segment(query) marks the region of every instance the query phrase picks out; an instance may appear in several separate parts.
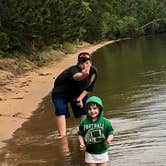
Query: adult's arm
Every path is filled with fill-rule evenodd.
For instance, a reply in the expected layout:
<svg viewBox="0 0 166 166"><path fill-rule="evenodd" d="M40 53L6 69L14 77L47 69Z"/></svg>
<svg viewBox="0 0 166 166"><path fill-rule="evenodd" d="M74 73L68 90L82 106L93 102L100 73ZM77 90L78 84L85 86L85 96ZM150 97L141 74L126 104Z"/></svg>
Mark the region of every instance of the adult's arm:
<svg viewBox="0 0 166 166"><path fill-rule="evenodd" d="M85 69L84 69L80 72L76 73L73 75L73 79L77 80L78 81L82 80L88 76L89 74L89 70L91 69L87 68Z"/></svg>
<svg viewBox="0 0 166 166"><path fill-rule="evenodd" d="M93 91L94 86L97 78L97 69L94 67L92 67L90 73L91 74L91 78L89 84L85 90L89 92Z"/></svg>
<svg viewBox="0 0 166 166"><path fill-rule="evenodd" d="M77 80L78 81L82 80L88 76L90 72L91 66L91 62L89 61L88 61L84 62L84 63L80 65L81 70L82 68L81 72L76 73L73 75L73 79Z"/></svg>
<svg viewBox="0 0 166 166"><path fill-rule="evenodd" d="M84 97L88 94L88 91L84 90L79 96L76 100L78 105L81 107L83 107L83 102L82 101Z"/></svg>

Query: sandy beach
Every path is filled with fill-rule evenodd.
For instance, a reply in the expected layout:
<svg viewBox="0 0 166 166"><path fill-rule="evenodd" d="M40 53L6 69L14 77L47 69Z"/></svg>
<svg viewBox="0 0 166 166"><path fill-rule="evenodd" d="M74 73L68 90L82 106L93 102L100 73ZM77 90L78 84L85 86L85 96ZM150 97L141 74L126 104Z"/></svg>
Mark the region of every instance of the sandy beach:
<svg viewBox="0 0 166 166"><path fill-rule="evenodd" d="M0 92L0 148L1 148L6 145L5 144L5 140L12 138L12 134L19 128L21 127L24 122L28 120L28 119L32 114L32 112L36 110L38 107L39 103L41 103L43 98L49 94L51 92L53 85L54 80L53 77L56 77L61 71L70 66L75 64L77 61L77 56L80 52L85 51L91 53L104 46L109 44L113 42L114 41L105 41L98 44L90 45L80 48L77 52L73 54L69 54L58 62L56 61L52 63L38 69L34 69L33 71L26 72L26 73L16 77L17 78L13 78L12 83L8 83L7 88L8 86L8 90Z"/></svg>

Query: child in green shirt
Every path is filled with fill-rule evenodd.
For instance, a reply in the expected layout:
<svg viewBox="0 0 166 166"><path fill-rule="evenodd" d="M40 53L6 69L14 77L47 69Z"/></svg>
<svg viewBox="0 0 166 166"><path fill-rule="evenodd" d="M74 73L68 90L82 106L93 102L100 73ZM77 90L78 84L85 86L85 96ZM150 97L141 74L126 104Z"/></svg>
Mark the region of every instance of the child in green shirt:
<svg viewBox="0 0 166 166"><path fill-rule="evenodd" d="M79 128L78 134L78 138L81 150L86 149L85 154L85 161L88 165L89 166L106 166L109 159L108 154L108 146L111 142L113 139L114 131L111 124L110 120L104 117L103 116L103 106L102 101L99 97L93 96L91 98L90 96L86 102L87 117L83 120L81 122Z"/></svg>

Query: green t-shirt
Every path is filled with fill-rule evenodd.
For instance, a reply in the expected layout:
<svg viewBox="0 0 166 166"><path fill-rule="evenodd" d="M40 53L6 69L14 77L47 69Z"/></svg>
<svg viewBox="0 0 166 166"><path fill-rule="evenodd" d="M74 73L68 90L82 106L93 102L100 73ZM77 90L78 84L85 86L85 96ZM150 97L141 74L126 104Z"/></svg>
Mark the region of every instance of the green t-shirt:
<svg viewBox="0 0 166 166"><path fill-rule="evenodd" d="M114 131L112 127L111 123L109 119L105 118L102 116L101 116L94 122L88 117L85 119L81 121L79 128L78 135L80 135L84 137L84 139L86 147L86 151L93 154L100 154L104 153L108 150L108 146L104 144L104 141L107 139L108 135L114 135Z"/></svg>

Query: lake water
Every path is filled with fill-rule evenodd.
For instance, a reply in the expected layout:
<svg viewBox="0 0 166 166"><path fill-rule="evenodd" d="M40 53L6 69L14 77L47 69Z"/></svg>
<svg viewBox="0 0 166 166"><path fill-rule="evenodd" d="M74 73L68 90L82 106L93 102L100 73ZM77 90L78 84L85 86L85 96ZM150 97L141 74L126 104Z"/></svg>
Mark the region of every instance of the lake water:
<svg viewBox="0 0 166 166"><path fill-rule="evenodd" d="M161 35L145 37L135 39L120 41L97 50L94 54L93 59L93 63L98 69L98 79L94 91L91 95L98 95L103 99L105 110L104 115L111 120L116 133L114 140L109 150L109 154L110 160L108 164L110 166L166 166L166 34L161 34ZM0 156L0 165L5 166L84 166L84 153L79 151L79 147L76 134L79 121L72 116L67 122L69 137L58 140L55 124L54 114L50 96L47 96L40 105L38 110L36 110L31 118L23 124L22 128L18 129L14 134L13 138L6 141L7 145Z"/></svg>

